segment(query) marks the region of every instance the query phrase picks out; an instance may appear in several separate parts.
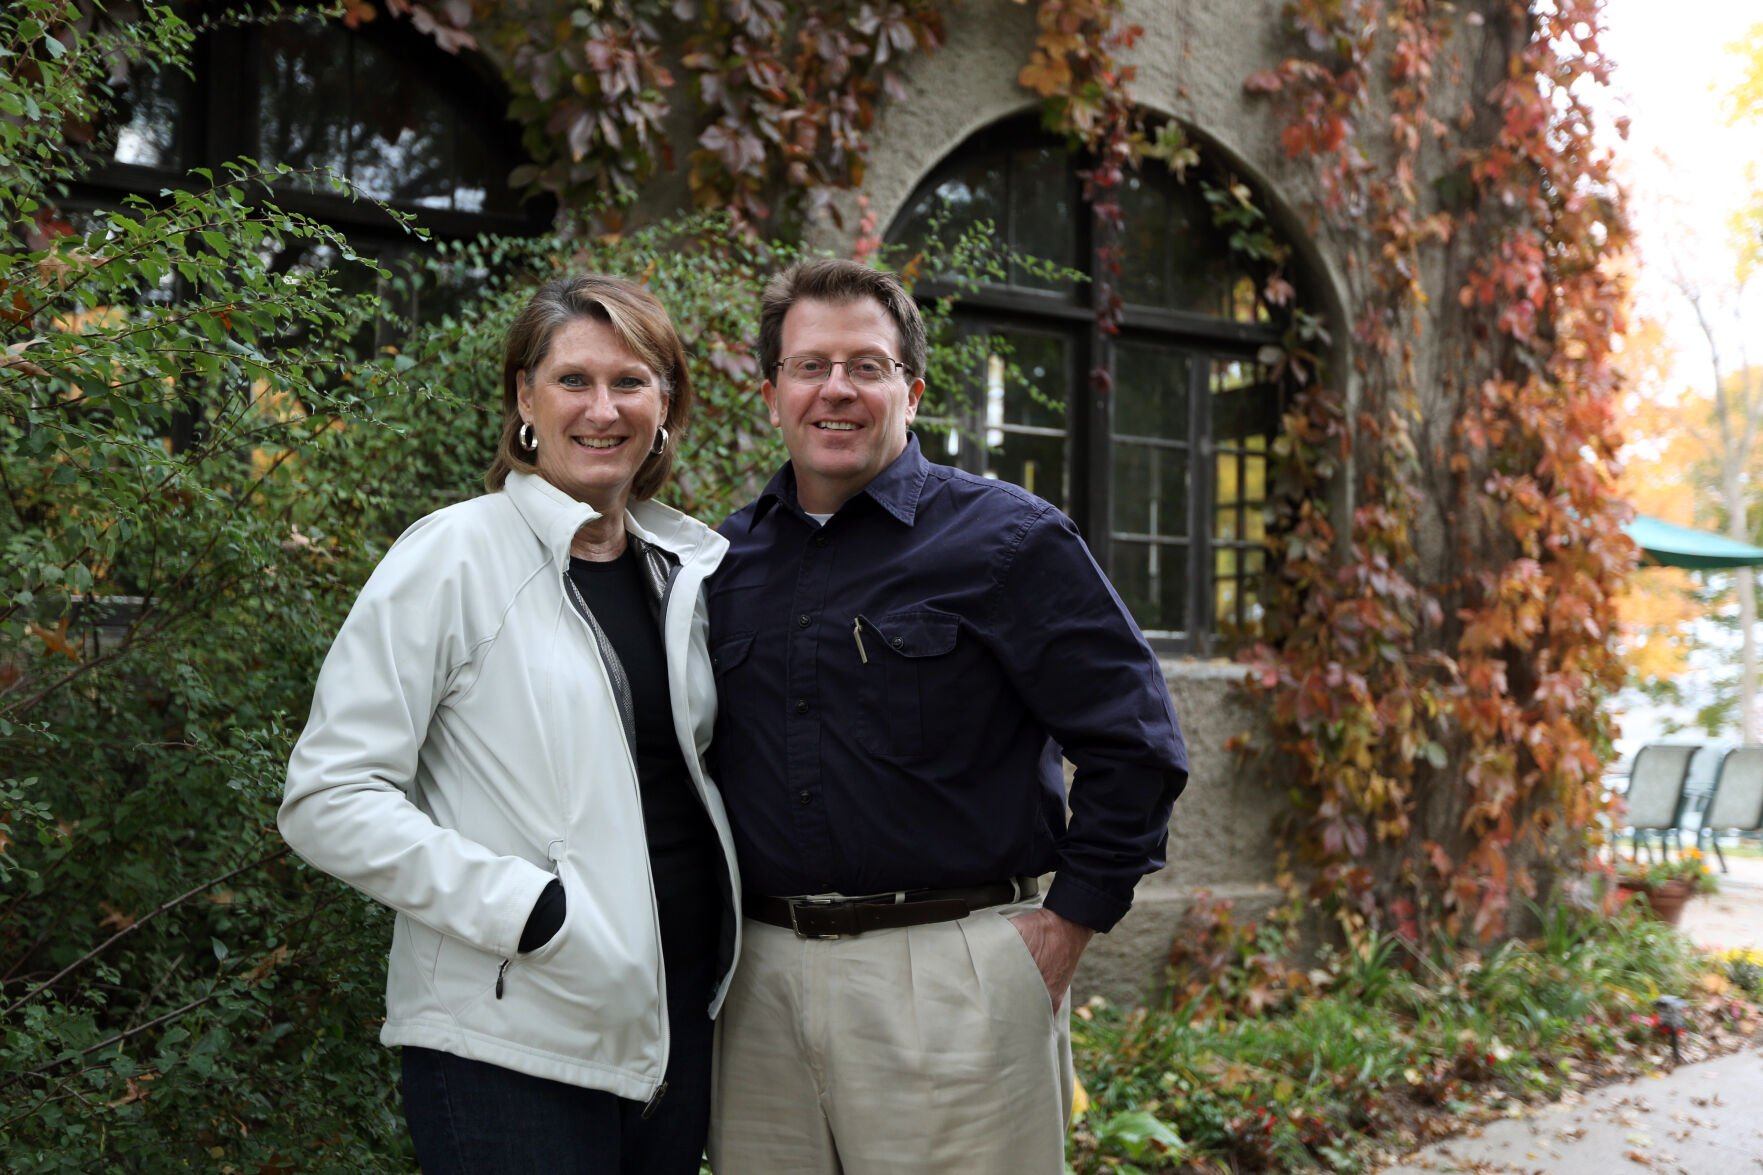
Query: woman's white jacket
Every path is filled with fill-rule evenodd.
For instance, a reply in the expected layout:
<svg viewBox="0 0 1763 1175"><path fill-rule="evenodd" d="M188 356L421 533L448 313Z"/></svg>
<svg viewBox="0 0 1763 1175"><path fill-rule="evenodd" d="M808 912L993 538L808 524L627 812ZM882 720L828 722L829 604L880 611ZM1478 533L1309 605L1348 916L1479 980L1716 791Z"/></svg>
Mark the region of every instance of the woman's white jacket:
<svg viewBox="0 0 1763 1175"><path fill-rule="evenodd" d="M504 489L427 515L399 538L366 583L322 665L309 721L293 752L278 825L298 855L396 910L382 1042L432 1048L535 1075L647 1102L662 1085L669 1046L657 917L633 755L624 732L618 689L566 578L571 537L597 514L538 477L515 473ZM628 531L678 564L663 600L663 632L674 724L689 770L715 826L728 868L731 909L740 909L732 844L723 805L703 766L716 706L702 584L727 550L726 540L695 520L656 503L635 503L626 514ZM566 922L547 944L525 956L516 947L534 903L554 875L566 888ZM739 918L723 944L727 965L708 1012L719 1010L738 949Z"/></svg>

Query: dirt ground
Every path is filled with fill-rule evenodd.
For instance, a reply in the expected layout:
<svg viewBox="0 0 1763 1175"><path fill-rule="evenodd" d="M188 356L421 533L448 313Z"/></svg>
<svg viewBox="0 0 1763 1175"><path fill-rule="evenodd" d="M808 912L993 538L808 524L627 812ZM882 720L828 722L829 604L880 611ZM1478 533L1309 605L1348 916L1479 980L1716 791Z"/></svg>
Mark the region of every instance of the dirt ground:
<svg viewBox="0 0 1763 1175"><path fill-rule="evenodd" d="M1746 947L1763 951L1763 858L1728 856L1729 873L1718 873L1718 865L1709 854L1720 884L1720 893L1693 898L1686 907L1680 927L1696 942L1705 947L1722 950Z"/></svg>

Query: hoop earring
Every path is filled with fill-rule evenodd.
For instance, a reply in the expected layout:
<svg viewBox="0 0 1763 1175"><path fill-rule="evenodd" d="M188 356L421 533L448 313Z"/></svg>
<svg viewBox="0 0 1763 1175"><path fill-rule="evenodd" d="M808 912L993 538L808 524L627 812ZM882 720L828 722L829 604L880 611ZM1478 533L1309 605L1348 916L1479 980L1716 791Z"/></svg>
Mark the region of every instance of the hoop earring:
<svg viewBox="0 0 1763 1175"><path fill-rule="evenodd" d="M536 441L531 423L523 423L517 433L517 441L522 449L529 450L536 452Z"/></svg>
<svg viewBox="0 0 1763 1175"><path fill-rule="evenodd" d="M663 455L668 441L668 433L665 426L659 426L656 439L649 455L653 457Z"/></svg>

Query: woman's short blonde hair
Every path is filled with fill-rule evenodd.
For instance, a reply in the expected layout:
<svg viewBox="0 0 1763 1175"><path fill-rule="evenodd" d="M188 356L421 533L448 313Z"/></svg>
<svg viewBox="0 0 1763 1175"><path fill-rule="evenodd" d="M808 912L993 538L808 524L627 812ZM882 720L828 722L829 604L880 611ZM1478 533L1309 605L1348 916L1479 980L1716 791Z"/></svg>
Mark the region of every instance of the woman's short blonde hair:
<svg viewBox="0 0 1763 1175"><path fill-rule="evenodd" d="M646 459L633 480L632 497L637 500L651 499L667 482L680 438L690 422L692 392L683 346L666 310L652 294L637 284L608 275L590 274L548 281L536 291L512 322L505 340L503 374L503 420L495 456L485 478L491 492L502 489L510 472L537 473L531 453L520 444L519 381L522 372L532 372L545 359L558 329L577 317L606 322L625 345L657 375L664 401L667 441L662 452Z"/></svg>

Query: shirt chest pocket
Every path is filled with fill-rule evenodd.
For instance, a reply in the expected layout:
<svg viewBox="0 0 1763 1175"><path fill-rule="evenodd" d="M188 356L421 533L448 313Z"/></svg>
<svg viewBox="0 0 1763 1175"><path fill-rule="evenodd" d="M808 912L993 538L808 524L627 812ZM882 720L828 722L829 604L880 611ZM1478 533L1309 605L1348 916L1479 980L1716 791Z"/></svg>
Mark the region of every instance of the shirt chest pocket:
<svg viewBox="0 0 1763 1175"><path fill-rule="evenodd" d="M876 616L858 616L853 624L861 658L857 737L865 749L880 756L902 759L921 758L937 750L950 727L959 687L952 657L959 636L959 620L946 614L923 611L905 611Z"/></svg>
<svg viewBox="0 0 1763 1175"><path fill-rule="evenodd" d="M754 633L747 632L725 637L711 647L710 658L715 678L720 688L728 674L746 660L754 639Z"/></svg>

